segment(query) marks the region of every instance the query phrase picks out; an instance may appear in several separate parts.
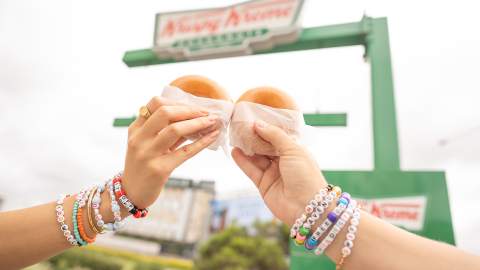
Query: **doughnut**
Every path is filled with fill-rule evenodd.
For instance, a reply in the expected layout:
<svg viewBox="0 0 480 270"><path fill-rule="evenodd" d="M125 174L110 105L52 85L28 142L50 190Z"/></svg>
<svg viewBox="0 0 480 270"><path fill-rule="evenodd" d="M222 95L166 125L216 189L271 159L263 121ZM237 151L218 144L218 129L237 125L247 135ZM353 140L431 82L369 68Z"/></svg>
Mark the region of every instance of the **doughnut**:
<svg viewBox="0 0 480 270"><path fill-rule="evenodd" d="M284 92L276 88L267 86L262 86L251 89L245 92L236 102L237 105L240 102L247 102L259 104L267 106L256 112L252 111L247 114L253 114L255 118L248 121L243 121L242 116L235 116L235 111L230 127L230 138L232 146L235 146L241 148L245 154L250 155L257 154L271 156L276 156L279 154L270 143L264 140L256 134L253 128L253 120L261 120L279 126L285 130L288 134L292 134L296 132L295 130L290 130L280 123L285 120L284 118L280 119L275 119L279 114L277 109L284 109L284 115L288 115L287 110L298 112L300 112L294 100ZM276 113L270 113L270 111L276 110ZM246 112L240 112L246 114Z"/></svg>
<svg viewBox="0 0 480 270"><path fill-rule="evenodd" d="M262 104L271 107L281 109L298 110L297 106L294 100L288 95L284 92L276 88L268 86L263 86L261 87L257 87L249 90L244 93L237 101L237 103L241 101L246 101L254 103Z"/></svg>
<svg viewBox="0 0 480 270"><path fill-rule="evenodd" d="M196 96L201 97L231 101L230 97L223 87L222 87L214 81L210 79L203 76L195 75L188 75L177 78L169 84L178 88L184 91L191 94Z"/></svg>

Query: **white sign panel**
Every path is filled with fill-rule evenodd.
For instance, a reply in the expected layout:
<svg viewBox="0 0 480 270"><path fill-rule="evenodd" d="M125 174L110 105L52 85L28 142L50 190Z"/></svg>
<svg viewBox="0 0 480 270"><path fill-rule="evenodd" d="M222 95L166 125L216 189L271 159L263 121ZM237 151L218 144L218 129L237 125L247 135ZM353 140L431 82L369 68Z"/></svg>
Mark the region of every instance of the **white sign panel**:
<svg viewBox="0 0 480 270"><path fill-rule="evenodd" d="M412 231L420 231L423 229L427 202L427 198L424 196L415 196L413 197L401 197L391 198L371 199L367 200L363 199L358 199L359 202L364 210L394 225L399 226Z"/></svg>
<svg viewBox="0 0 480 270"><path fill-rule="evenodd" d="M160 58L188 59L217 57L229 55L245 55L257 50L267 49L276 45L295 41L298 37L299 29L297 22L304 0L255 0L223 8L165 13L158 13L156 19L154 46L154 50Z"/></svg>

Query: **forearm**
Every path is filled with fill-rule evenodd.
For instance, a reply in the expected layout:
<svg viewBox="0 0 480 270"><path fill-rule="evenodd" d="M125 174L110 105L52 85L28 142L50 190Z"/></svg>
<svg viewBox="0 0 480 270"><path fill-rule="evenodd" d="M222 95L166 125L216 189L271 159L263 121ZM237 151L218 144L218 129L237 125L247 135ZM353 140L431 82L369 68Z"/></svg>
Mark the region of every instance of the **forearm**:
<svg viewBox="0 0 480 270"><path fill-rule="evenodd" d="M58 223L55 209L56 203L54 202L42 205L24 209L0 213L0 260L2 263L2 269L18 269L35 263L41 261L72 247L63 234ZM107 192L103 192L101 196L103 201L100 207L100 212L105 222L113 222L113 215L110 209L110 199ZM64 212L65 222L73 234L72 212L75 199L72 195L64 200ZM93 238L96 234L89 226L87 213L82 216L86 234ZM126 217L128 213L122 206L122 217Z"/></svg>
<svg viewBox="0 0 480 270"><path fill-rule="evenodd" d="M348 270L367 269L375 270L376 269L382 270L387 269L391 270L416 269L461 269L465 270L472 269L480 269L480 258L462 251L452 246L421 237L396 227L373 216L363 211L354 242L354 247L351 254L345 261L342 269ZM341 258L341 249L345 240L346 230L344 229L326 251L326 255L331 258L334 262L339 262Z"/></svg>

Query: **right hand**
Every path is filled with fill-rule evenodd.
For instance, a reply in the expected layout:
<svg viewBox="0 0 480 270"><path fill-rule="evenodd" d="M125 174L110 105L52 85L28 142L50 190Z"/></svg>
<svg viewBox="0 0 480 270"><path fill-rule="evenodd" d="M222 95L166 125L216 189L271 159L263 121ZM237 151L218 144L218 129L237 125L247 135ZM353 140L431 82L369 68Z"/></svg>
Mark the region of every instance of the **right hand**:
<svg viewBox="0 0 480 270"><path fill-rule="evenodd" d="M275 149L279 152L280 156L271 158L266 156L256 155L251 157L247 156L238 148L233 149L232 156L236 163L258 188L260 193L266 204L275 216L287 224L292 225L299 216L304 212L304 208L319 190L328 185L315 161L308 152L285 133L282 129L264 122L257 122L254 127L255 132L264 140L272 144Z"/></svg>
<svg viewBox="0 0 480 270"><path fill-rule="evenodd" d="M203 136L190 144L179 147L185 141L187 136L198 133L212 127L218 120L217 116L211 115L203 108L182 105L160 97L155 97L146 105L152 115L147 119L140 116L130 125L128 133L128 147L126 156L124 174L122 184L130 200L139 208L146 208L155 202L172 171L184 162L195 155L215 141L219 134L218 128Z"/></svg>

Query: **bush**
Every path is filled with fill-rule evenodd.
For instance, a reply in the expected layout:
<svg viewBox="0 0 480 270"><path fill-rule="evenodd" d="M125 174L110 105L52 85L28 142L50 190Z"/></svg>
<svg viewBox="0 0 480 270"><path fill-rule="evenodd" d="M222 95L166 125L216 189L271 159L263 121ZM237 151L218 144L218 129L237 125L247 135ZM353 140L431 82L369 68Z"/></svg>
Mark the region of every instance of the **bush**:
<svg viewBox="0 0 480 270"><path fill-rule="evenodd" d="M214 235L199 249L199 255L194 264L195 269L202 270L222 269L223 270L262 270L266 269L277 270L286 270L287 267L282 250L276 243L261 236L250 236L245 229L233 226L219 233Z"/></svg>

